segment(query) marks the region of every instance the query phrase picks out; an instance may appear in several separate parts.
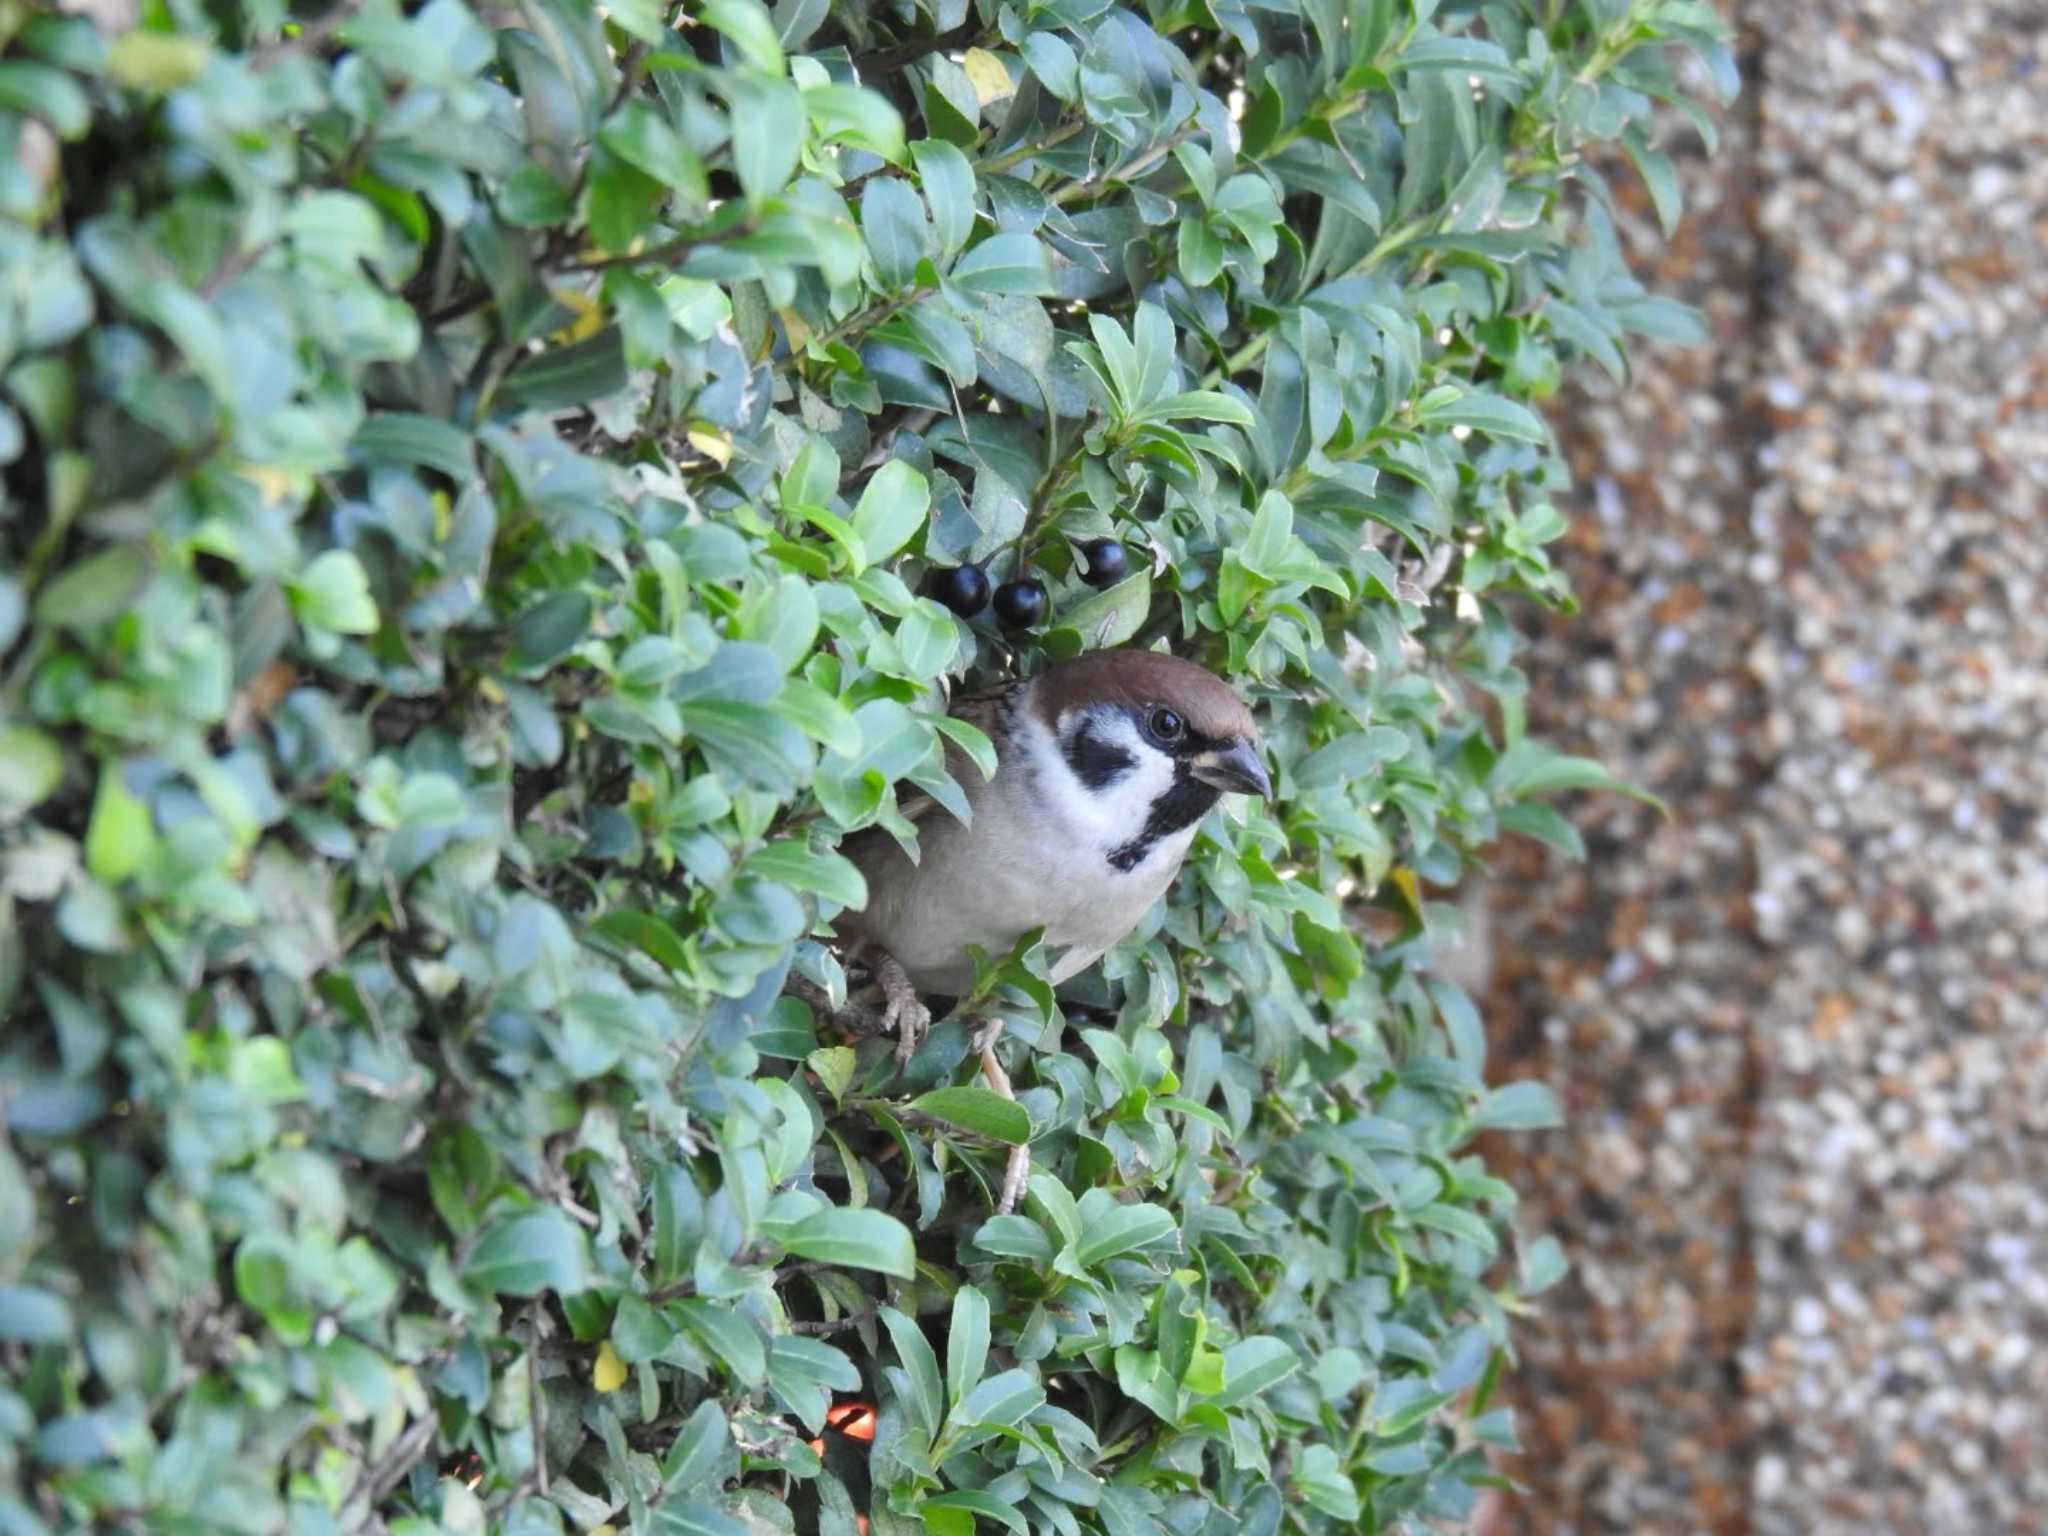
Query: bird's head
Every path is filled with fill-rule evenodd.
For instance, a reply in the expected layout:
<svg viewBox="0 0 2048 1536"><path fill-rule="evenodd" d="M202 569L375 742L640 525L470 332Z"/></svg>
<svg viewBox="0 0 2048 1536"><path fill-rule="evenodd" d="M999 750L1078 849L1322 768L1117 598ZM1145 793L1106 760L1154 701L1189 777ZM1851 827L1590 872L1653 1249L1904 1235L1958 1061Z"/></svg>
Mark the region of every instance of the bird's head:
<svg viewBox="0 0 2048 1536"><path fill-rule="evenodd" d="M1111 650L1086 654L1050 668L1034 681L1028 706L1055 743L1063 781L1055 791L1072 804L1075 818L1099 830L1103 855L1113 867L1127 873L1168 852L1177 861L1187 833L1227 790L1269 796L1271 787L1251 713L1227 683L1196 664L1156 652Z"/></svg>

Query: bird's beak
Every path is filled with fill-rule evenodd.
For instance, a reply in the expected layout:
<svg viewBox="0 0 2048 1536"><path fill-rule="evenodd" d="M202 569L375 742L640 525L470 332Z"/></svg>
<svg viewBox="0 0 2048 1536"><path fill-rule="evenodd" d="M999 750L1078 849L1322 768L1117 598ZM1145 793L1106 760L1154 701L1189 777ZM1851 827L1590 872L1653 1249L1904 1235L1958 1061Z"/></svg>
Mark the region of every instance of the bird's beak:
<svg viewBox="0 0 2048 1536"><path fill-rule="evenodd" d="M1257 794L1262 797L1271 797L1271 782L1254 742L1243 740L1223 749L1203 754L1193 759L1192 774L1196 779L1224 790Z"/></svg>

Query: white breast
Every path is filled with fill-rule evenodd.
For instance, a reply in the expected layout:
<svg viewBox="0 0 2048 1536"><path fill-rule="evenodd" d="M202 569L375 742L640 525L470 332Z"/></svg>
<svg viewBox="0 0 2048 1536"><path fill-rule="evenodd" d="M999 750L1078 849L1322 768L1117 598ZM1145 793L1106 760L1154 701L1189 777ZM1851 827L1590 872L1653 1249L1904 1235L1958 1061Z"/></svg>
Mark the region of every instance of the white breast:
<svg viewBox="0 0 2048 1536"><path fill-rule="evenodd" d="M976 814L970 829L939 811L920 823L921 863L913 872L894 848L869 872L874 894L861 926L899 961L921 989L958 994L972 985L971 943L998 957L1034 927L1045 927L1056 982L1076 974L1128 933L1170 884L1195 833L1191 827L1162 840L1129 872L1113 869L1107 855L1142 829L1152 802L1172 784L1172 763L1164 754L1144 744L1126 720L1098 728L1116 730L1138 766L1106 789L1091 790L1076 778L1052 733L1026 710L1013 715L1014 737L993 782L982 783L970 768L963 779Z"/></svg>

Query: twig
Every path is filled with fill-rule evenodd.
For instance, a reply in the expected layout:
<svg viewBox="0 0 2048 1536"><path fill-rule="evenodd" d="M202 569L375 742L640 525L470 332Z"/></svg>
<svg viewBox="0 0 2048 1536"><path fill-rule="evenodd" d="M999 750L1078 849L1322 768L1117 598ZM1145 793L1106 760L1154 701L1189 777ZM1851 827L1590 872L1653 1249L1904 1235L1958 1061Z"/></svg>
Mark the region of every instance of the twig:
<svg viewBox="0 0 2048 1536"><path fill-rule="evenodd" d="M833 1333L862 1324L874 1318L879 1312L880 1302L833 1321L791 1321L787 1324L793 1333L823 1335Z"/></svg>
<svg viewBox="0 0 2048 1536"><path fill-rule="evenodd" d="M1014 1103L1016 1099L1012 1084L997 1055L996 1047L1005 1029L1004 1021L997 1017L975 1036L974 1047L979 1050L983 1075L992 1091ZM1010 1148L995 1214L1006 1215L1014 1211L1027 1186L1031 1167L1030 1149L1028 1142Z"/></svg>
<svg viewBox="0 0 2048 1536"><path fill-rule="evenodd" d="M1183 130L1169 136L1119 166L1108 169L1085 180L1072 183L1056 192L1050 200L1061 206L1102 191L1112 181L1128 183L1147 172L1181 143L1191 137L1190 130Z"/></svg>
<svg viewBox="0 0 2048 1536"><path fill-rule="evenodd" d="M877 1036L889 1032L882 1012L852 999L835 1009L825 989L807 978L792 973L784 985L784 992L806 1003L841 1031L863 1037Z"/></svg>
<svg viewBox="0 0 2048 1536"><path fill-rule="evenodd" d="M527 1364L530 1402L529 1407L537 1490L542 1498L549 1497L549 1478L546 1453L547 1411L545 1395L540 1382L538 1336L545 1324L536 1302L529 1311Z"/></svg>
<svg viewBox="0 0 2048 1536"><path fill-rule="evenodd" d="M259 72L289 57L316 52L334 37L355 15L361 8L363 0L343 0L317 21L302 28L297 35L252 51L246 57L251 69Z"/></svg>
<svg viewBox="0 0 2048 1536"><path fill-rule="evenodd" d="M365 1470L343 1505L353 1504L360 1497L366 1504L365 1516L355 1529L366 1531L378 1519L373 1510L429 1450L438 1428L438 1415L432 1409L412 1423L376 1466Z"/></svg>
<svg viewBox="0 0 2048 1536"><path fill-rule="evenodd" d="M978 21L968 21L933 37L912 39L872 53L854 58L852 62L857 75L864 75L870 71L886 71L914 62L933 52L948 52L963 45L973 47L985 38Z"/></svg>

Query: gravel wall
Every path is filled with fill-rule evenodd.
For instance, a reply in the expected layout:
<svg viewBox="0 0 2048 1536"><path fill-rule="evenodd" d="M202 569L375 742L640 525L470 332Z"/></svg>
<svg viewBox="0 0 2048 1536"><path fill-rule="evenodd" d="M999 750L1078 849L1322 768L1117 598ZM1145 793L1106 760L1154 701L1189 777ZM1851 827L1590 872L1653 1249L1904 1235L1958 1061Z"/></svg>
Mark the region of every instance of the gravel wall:
<svg viewBox="0 0 2048 1536"><path fill-rule="evenodd" d="M1684 164L1688 228L1668 251L1642 231L1653 282L1705 308L1716 340L1707 352L1646 354L1634 388L1577 396L1567 414L1582 489L1570 565L1587 613L1554 631L1536 658L1538 726L1651 786L1675 808L1671 821L1611 797L1575 808L1595 855L1587 871L1517 849L1492 884L1496 1050L1559 1087L1572 1123L1531 1150L1500 1149L1538 1224L1563 1236L1579 1270L1530 1331L1519 1391L1530 1451L1504 1529L1536 1533L1756 1532L1763 1536L2048 1532L2048 808L2048 4L1759 3L1743 8L1746 89L1717 160Z"/></svg>

